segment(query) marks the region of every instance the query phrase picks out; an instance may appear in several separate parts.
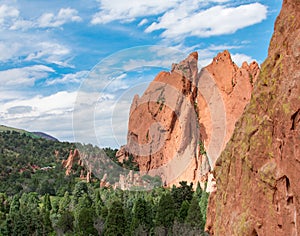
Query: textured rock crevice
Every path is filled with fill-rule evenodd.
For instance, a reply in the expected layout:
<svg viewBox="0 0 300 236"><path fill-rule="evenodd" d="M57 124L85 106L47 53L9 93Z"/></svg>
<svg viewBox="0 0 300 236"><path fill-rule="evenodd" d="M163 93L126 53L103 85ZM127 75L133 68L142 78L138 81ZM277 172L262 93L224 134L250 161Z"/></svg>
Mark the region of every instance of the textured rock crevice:
<svg viewBox="0 0 300 236"><path fill-rule="evenodd" d="M299 160L300 152L300 132L299 128L300 90L300 6L299 0L284 0L281 12L276 21L274 32L270 45L267 59L262 65L261 73L255 84L250 103L241 118L237 123L233 136L217 162L214 172L216 179L217 191L210 196L206 229L213 235L300 235L300 193L299 180L300 164Z"/></svg>

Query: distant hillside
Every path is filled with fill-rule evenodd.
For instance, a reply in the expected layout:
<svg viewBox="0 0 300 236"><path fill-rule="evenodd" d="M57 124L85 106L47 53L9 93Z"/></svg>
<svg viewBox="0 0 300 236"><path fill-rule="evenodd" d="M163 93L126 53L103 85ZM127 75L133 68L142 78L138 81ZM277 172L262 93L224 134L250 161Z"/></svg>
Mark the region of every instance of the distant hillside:
<svg viewBox="0 0 300 236"><path fill-rule="evenodd" d="M42 138L53 141L60 141L58 139L52 136L42 132L30 132L33 134L41 138Z"/></svg>
<svg viewBox="0 0 300 236"><path fill-rule="evenodd" d="M64 172L65 172L60 163L62 159L66 159L70 151L75 149L76 145L71 143L52 141L42 138L40 138L32 133L21 130L8 128L1 126L0 139L0 192L4 192L9 195L13 195L20 192L37 192L41 194L47 193L52 194L58 194L63 195L66 190L66 185L75 183L75 177L79 177L78 172L73 176L66 177ZM71 188L71 186L67 186L67 190Z"/></svg>
<svg viewBox="0 0 300 236"><path fill-rule="evenodd" d="M70 153L76 149L85 150L85 155L90 154L96 155L102 153L100 148L90 145L83 145L79 143L74 143L55 141L54 138L43 133L34 134L23 130L8 127L4 126L0 126L0 205L1 203L1 192L11 196L18 193L31 192L36 192L42 195L48 192L50 195L63 196L66 191L72 192L74 185L83 178L85 177L88 170L84 166L77 162L70 162L71 157ZM102 179L104 172L99 171L111 169L112 167L110 162L101 162L101 168L98 169L97 176L92 175L92 182L100 186L98 178ZM113 160L117 151L105 147L104 152ZM67 163L71 163L71 170L66 177L66 171L62 164L62 160L68 160ZM118 180L119 176L109 175L107 181L114 182ZM129 169L135 167L132 162L128 161L122 165ZM38 135L46 136L48 138L40 138ZM0 210L0 226L1 224L1 208Z"/></svg>
<svg viewBox="0 0 300 236"><path fill-rule="evenodd" d="M28 136L35 138L39 138L41 137L35 134L22 129L15 128L2 125L0 125L0 132L9 131L13 131L17 132L21 134L26 134Z"/></svg>
<svg viewBox="0 0 300 236"><path fill-rule="evenodd" d="M53 141L59 141L58 139L52 136L42 132L31 132L21 129L10 127L2 125L0 125L0 132L9 131L13 131L17 132L21 134L25 134L33 138L42 138Z"/></svg>

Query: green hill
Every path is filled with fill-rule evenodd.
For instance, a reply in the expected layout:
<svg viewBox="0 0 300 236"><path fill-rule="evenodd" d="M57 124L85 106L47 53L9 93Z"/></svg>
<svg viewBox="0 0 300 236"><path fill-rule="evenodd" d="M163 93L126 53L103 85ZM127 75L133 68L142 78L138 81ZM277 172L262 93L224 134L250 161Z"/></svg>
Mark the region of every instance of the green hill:
<svg viewBox="0 0 300 236"><path fill-rule="evenodd" d="M41 137L37 135L22 129L15 128L2 125L0 125L0 132L9 131L13 131L17 132L21 134L26 134L28 136L35 138L39 138Z"/></svg>
<svg viewBox="0 0 300 236"><path fill-rule="evenodd" d="M0 192L5 192L9 195L13 195L17 193L28 192L37 192L41 194L47 193L52 194L63 194L68 186L69 180L74 181L75 176L70 178L66 177L61 165L61 160L67 158L70 150L76 148L75 144L64 142L53 141L41 138L23 130L1 126L0 139ZM44 167L52 167L45 171L41 170ZM55 151L59 153L59 156L55 156Z"/></svg>

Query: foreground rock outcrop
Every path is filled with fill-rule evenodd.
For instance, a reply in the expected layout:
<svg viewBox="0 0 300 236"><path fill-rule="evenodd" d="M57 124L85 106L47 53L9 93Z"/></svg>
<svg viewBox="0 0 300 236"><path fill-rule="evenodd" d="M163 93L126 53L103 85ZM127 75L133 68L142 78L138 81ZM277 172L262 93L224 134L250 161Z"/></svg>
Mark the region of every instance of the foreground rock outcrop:
<svg viewBox="0 0 300 236"><path fill-rule="evenodd" d="M217 191L210 196L207 222L206 227L211 235L282 235L293 236L300 235L300 118L300 2L296 0L284 0L282 10L276 21L274 33L270 45L267 59L262 65L261 73L253 92L250 104L236 126L233 136L216 164L214 172L216 179Z"/></svg>
<svg viewBox="0 0 300 236"><path fill-rule="evenodd" d="M259 66L255 61L249 65L245 62L240 69L233 61L228 51L224 51L216 56L211 64L198 72L198 52L191 53L188 58L177 64L173 64L171 72L160 72L141 97L135 96L131 106L129 119L127 145L121 148L117 155L121 161L132 155L138 164L141 171L148 174L161 176L165 185L177 184L180 180L184 180L195 183L203 178L207 178L207 174L210 170L231 136L236 122L243 113L245 106L249 103L253 86L259 74Z"/></svg>

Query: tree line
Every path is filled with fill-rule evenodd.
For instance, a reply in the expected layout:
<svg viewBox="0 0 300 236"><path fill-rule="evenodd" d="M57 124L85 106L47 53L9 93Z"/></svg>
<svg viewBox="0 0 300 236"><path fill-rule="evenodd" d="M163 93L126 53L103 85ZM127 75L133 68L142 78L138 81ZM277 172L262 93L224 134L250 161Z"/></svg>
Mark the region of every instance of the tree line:
<svg viewBox="0 0 300 236"><path fill-rule="evenodd" d="M81 167L77 165L70 176L65 176L65 172L61 165L61 159L66 159L70 150L76 148L76 144L65 142L60 142L34 138L14 131L0 132L0 236L13 235L126 235L204 235L203 231L206 219L206 211L208 194L200 188L199 184L194 192L192 184L182 181L178 187L167 188L157 187L150 191L123 191L119 189L107 188L99 188L100 180L96 178L89 184L79 179ZM106 148L105 153L118 164L114 157L117 150ZM126 164L128 168L136 169L136 164L130 159ZM96 153L99 148L87 144L86 148ZM52 167L45 171L38 169L33 169L37 166L42 167ZM61 154L59 161L53 151L57 151Z"/></svg>
<svg viewBox="0 0 300 236"><path fill-rule="evenodd" d="M194 192L191 184L189 185L185 182L181 182L179 187L165 188L160 187L149 191L123 191L119 189L114 190L110 188L96 188L92 185L81 181L76 183L72 193L66 191L62 197L54 196L50 196L49 194L41 195L35 192L24 193L20 195L9 196L5 193L0 193L0 235L94 235L105 235L109 236L126 235L204 235L204 227L206 219L206 211L208 194L198 186Z"/></svg>

